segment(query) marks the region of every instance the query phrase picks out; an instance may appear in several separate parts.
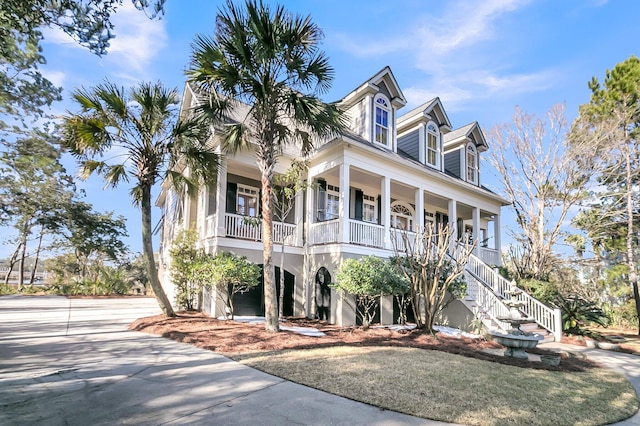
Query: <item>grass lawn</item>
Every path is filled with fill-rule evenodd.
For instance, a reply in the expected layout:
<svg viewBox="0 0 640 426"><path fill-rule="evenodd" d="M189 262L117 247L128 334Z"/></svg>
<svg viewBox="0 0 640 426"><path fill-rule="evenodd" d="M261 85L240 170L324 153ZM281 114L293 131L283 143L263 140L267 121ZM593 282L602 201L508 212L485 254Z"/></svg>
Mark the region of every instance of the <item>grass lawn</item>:
<svg viewBox="0 0 640 426"><path fill-rule="evenodd" d="M563 372L528 369L495 363L443 352L413 348L337 346L302 350L288 350L239 354L232 357L245 364L285 379L379 407L429 419L473 425L600 425L622 420L634 414L639 405L634 389L624 377L607 369L595 368L580 372Z"/></svg>

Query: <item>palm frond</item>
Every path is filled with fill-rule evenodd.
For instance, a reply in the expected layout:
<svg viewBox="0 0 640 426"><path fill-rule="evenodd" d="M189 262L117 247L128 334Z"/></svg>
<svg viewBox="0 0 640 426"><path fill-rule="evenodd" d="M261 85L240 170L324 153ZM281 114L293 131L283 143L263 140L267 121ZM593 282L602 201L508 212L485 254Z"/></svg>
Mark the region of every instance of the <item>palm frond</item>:
<svg viewBox="0 0 640 426"><path fill-rule="evenodd" d="M124 164L119 164L115 165L112 165L105 167L104 177L105 181L105 186L109 186L114 188L118 186L122 181L129 182L129 177L126 168Z"/></svg>
<svg viewBox="0 0 640 426"><path fill-rule="evenodd" d="M107 165L102 161L90 160L86 160L80 163L79 177L84 180L88 179L95 171L98 174L102 174L102 172Z"/></svg>

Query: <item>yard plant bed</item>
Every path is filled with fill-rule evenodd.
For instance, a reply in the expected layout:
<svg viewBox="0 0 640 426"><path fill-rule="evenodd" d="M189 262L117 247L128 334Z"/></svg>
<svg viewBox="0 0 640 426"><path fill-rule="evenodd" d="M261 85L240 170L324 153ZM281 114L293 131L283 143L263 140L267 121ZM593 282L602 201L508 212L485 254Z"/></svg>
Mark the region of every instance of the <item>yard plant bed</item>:
<svg viewBox="0 0 640 426"><path fill-rule="evenodd" d="M291 381L380 407L426 418L473 425L546 425L569 424L596 425L618 421L633 415L638 410L638 400L632 387L623 376L598 366L586 359L564 356L559 366L507 358L483 351L501 347L493 342L443 336L435 337L417 330L399 332L381 328L344 328L306 319L290 319L283 325L316 327L327 335L322 337L310 337L287 331L276 333L265 332L263 325L216 320L200 313L182 312L175 319L159 316L140 319L131 324L131 329L159 335L220 353L245 364ZM548 352L537 350L538 354Z"/></svg>

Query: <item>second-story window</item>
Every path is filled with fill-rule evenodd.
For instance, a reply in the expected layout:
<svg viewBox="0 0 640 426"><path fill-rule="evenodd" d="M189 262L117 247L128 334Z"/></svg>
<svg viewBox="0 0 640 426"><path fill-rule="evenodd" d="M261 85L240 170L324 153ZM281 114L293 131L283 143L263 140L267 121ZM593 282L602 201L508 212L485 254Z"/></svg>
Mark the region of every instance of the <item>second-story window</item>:
<svg viewBox="0 0 640 426"><path fill-rule="evenodd" d="M363 221L375 223L376 221L376 200L374 196L363 195Z"/></svg>
<svg viewBox="0 0 640 426"><path fill-rule="evenodd" d="M438 135L438 131L434 124L430 123L427 127L426 148L426 164L435 168L439 168L439 157L440 155L439 150Z"/></svg>
<svg viewBox="0 0 640 426"><path fill-rule="evenodd" d="M258 213L258 189L242 185L237 185L236 209L236 213L243 216L257 217Z"/></svg>
<svg viewBox="0 0 640 426"><path fill-rule="evenodd" d="M390 136L390 130L389 121L391 110L389 103L383 95L377 95L375 99L375 141L386 146L389 146Z"/></svg>
<svg viewBox="0 0 640 426"><path fill-rule="evenodd" d="M339 187L331 185L327 185L326 196L326 203L325 220L330 220L335 219L339 217Z"/></svg>
<svg viewBox="0 0 640 426"><path fill-rule="evenodd" d="M478 170L478 165L477 150L473 144L468 144L466 150L466 171L467 169L466 177L467 182L477 184Z"/></svg>

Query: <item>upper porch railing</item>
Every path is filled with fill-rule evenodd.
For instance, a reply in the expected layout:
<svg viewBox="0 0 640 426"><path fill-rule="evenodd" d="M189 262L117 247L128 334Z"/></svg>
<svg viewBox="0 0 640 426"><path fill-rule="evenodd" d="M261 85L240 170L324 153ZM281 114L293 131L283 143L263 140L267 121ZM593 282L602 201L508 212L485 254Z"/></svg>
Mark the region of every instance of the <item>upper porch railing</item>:
<svg viewBox="0 0 640 426"><path fill-rule="evenodd" d="M402 236L406 235L406 240L411 242L415 241L415 232L401 230L394 228L390 228L389 233L389 246L385 246L384 226L378 224L357 220L349 219L349 234L346 242L353 244L383 249L396 250L404 252L405 238ZM340 219L334 219L326 221L311 223L310 229L309 244L314 245L336 243L340 242L339 237L339 231L341 224ZM499 253L497 249L485 247L478 247L479 258L485 263L491 265L499 265L501 262Z"/></svg>
<svg viewBox="0 0 640 426"><path fill-rule="evenodd" d="M227 237L258 241L262 241L261 222L259 218L251 217L228 213L225 213L224 220L224 228L225 232L223 236ZM296 227L294 224L284 223L273 221L273 243L280 244L284 243L286 245L295 246L295 235ZM205 231L207 236L212 236L216 235L217 216L213 215L206 218Z"/></svg>

